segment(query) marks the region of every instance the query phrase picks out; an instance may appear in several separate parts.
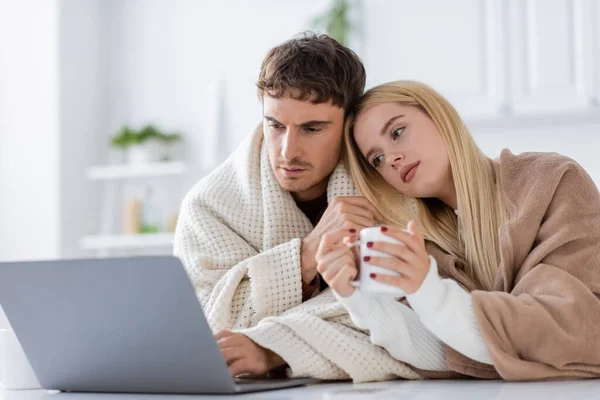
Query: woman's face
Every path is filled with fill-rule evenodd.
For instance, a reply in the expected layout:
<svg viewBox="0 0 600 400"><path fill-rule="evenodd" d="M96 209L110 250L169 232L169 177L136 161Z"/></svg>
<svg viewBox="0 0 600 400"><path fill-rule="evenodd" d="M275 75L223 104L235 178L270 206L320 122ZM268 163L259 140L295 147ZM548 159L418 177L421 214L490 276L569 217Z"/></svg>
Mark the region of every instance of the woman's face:
<svg viewBox="0 0 600 400"><path fill-rule="evenodd" d="M397 103L387 103L373 107L357 116L354 129L354 138L362 154L371 166L377 170L385 180L403 194L411 197L424 198L436 197L450 205L456 203L448 154L443 141L435 125L427 113L415 106L402 105Z"/></svg>

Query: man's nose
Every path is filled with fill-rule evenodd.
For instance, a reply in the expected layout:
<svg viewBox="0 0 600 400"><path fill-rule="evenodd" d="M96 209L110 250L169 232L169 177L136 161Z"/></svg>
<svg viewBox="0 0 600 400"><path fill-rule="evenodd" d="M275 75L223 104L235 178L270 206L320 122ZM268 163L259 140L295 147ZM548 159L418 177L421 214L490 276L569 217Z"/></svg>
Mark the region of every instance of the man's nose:
<svg viewBox="0 0 600 400"><path fill-rule="evenodd" d="M301 146L301 142L298 134L289 129L283 137L282 142L281 154L283 158L287 160L291 160L297 157L301 156L302 151Z"/></svg>

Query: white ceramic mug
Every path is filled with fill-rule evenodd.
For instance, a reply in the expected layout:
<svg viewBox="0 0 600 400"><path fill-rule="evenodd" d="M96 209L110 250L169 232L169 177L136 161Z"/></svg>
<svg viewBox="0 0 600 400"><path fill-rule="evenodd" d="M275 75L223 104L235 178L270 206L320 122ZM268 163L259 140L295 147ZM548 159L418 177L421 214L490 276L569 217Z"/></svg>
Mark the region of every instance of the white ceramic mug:
<svg viewBox="0 0 600 400"><path fill-rule="evenodd" d="M374 250L366 246L368 242L386 242L400 244L401 242L383 233L380 227L373 227L361 229L359 241L353 242L348 244L349 247L360 246L360 267L359 276L356 281L351 282L352 286L359 288L361 292L367 295L388 295L396 297L404 297L406 293L397 287L375 281L374 279L370 278L370 274L401 276L398 273L373 265L363 260L365 256L391 257L387 254Z"/></svg>
<svg viewBox="0 0 600 400"><path fill-rule="evenodd" d="M10 390L23 389L41 389L40 385L34 372L30 365L26 356L14 332L10 329L2 329L0 332L0 383L4 389Z"/></svg>

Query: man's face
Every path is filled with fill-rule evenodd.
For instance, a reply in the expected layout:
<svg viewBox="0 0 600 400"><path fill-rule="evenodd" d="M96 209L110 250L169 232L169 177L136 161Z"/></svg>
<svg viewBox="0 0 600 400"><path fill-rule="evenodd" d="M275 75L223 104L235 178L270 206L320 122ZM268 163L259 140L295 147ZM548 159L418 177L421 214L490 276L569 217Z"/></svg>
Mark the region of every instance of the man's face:
<svg viewBox="0 0 600 400"><path fill-rule="evenodd" d="M343 109L328 103L314 104L309 101L300 101L287 96L279 98L273 98L266 95L263 98L263 121L264 137L267 144L271 166L281 187L290 192L296 200L305 201L317 198L326 191L329 176L338 163L340 156L343 133L344 113Z"/></svg>

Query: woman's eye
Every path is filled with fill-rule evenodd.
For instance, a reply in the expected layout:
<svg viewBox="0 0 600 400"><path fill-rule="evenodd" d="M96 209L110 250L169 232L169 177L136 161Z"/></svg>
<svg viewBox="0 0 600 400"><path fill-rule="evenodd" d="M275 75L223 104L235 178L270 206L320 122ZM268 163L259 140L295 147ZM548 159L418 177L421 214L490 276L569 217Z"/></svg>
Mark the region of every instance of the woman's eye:
<svg viewBox="0 0 600 400"><path fill-rule="evenodd" d="M279 124L275 124L273 123L268 126L274 129L280 129L283 127Z"/></svg>
<svg viewBox="0 0 600 400"><path fill-rule="evenodd" d="M402 127L403 128L399 128L392 131L392 136L393 140L394 140L398 138L402 135L404 128Z"/></svg>
<svg viewBox="0 0 600 400"><path fill-rule="evenodd" d="M372 164L374 168L378 168L381 164L383 156L381 155L377 156L372 159Z"/></svg>

